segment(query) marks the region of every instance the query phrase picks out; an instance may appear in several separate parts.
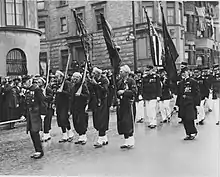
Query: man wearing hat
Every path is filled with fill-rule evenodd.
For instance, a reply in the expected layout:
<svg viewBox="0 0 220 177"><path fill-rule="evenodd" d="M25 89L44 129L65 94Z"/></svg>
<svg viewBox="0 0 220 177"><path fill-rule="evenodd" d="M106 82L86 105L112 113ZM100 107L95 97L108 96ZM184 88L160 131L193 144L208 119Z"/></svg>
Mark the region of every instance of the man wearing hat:
<svg viewBox="0 0 220 177"><path fill-rule="evenodd" d="M93 120L94 128L99 132L99 136L97 142L93 145L97 148L99 148L103 146L108 144L108 139L106 133L109 127L109 115L108 96L108 91L109 81L106 76L102 75L102 70L96 67L94 67L92 73L92 79L89 80L89 84L91 85L93 91L91 92L94 94L93 99L93 105L92 109L93 115Z"/></svg>
<svg viewBox="0 0 220 177"><path fill-rule="evenodd" d="M121 67L120 72L120 79L117 83L117 95L120 101L119 106L117 109L117 127L119 135L124 135L125 141L125 143L120 147L123 148L128 148L128 149L133 147L135 142L134 141L134 117L133 108L135 100L135 97L137 93L137 89L135 81L130 77L129 76L130 71L131 73L129 66L125 65Z"/></svg>
<svg viewBox="0 0 220 177"><path fill-rule="evenodd" d="M78 141L75 142L75 144L79 144L83 145L86 144L87 140L86 134L88 126L88 113L86 112L86 108L88 104L89 98L89 91L87 86L85 82L83 84L82 81L82 75L78 72L74 72L71 79L72 80L73 86L71 89L71 111L73 122L74 127L79 136Z"/></svg>
<svg viewBox="0 0 220 177"><path fill-rule="evenodd" d="M149 121L149 125L148 127L152 129L156 127L157 126L156 111L156 107L159 101L160 101L161 93L161 86L160 79L157 75L153 66L148 66L145 75L143 76L143 80L142 85L143 83L142 90L142 95L144 102L144 106L145 120L147 117Z"/></svg>
<svg viewBox="0 0 220 177"><path fill-rule="evenodd" d="M198 82L191 78L190 79L189 71L190 70L186 67L182 69L181 73L182 79L178 85L177 92L177 97L176 104L179 108L178 117L180 117L182 119L183 123L186 133L187 136L183 139L186 140L192 140L196 137L197 133L197 129L196 129L194 120L197 118L197 114L196 107L200 105L200 94Z"/></svg>
<svg viewBox="0 0 220 177"><path fill-rule="evenodd" d="M194 69L194 77L197 82L198 82L200 90L201 99L200 106L197 106L198 115L197 119L197 123L201 125L205 124L204 123L205 117L205 110L204 103L205 105L205 100L207 100L209 96L209 85L206 78L203 76L202 75L202 67L201 67Z"/></svg>
<svg viewBox="0 0 220 177"><path fill-rule="evenodd" d="M172 97L171 92L169 79L168 79L166 71L164 69L160 69L160 77L162 86L161 89L162 93L161 91L160 104L160 110L162 119L162 123L165 123L169 121L171 114L170 104L170 100Z"/></svg>
<svg viewBox="0 0 220 177"><path fill-rule="evenodd" d="M40 138L40 133L39 133L42 129L42 120L43 116L41 116L42 114L42 103L44 102L45 98L45 97L42 92L42 91L37 84L33 85L33 79L29 76L25 76L27 77L23 78L24 84L25 90L26 88L25 97L26 109L27 129L27 133L30 132L31 139L32 139L35 150L35 152L31 157L31 158L38 159L42 157L43 157L44 154Z"/></svg>
<svg viewBox="0 0 220 177"><path fill-rule="evenodd" d="M56 109L57 119L58 126L61 128L63 135L61 140L59 140L59 143L63 143L69 141L70 143L73 139L73 137L74 135L70 125L69 119L70 95L70 82L65 79L67 78L64 78L64 74L60 71L56 71L56 73L55 75L57 79L57 90L55 98Z"/></svg>

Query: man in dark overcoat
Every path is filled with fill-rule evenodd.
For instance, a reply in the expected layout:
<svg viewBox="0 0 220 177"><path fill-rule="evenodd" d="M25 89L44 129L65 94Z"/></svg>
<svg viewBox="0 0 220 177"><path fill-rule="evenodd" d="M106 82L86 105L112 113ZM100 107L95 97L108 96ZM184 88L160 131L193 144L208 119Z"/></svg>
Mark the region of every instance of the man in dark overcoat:
<svg viewBox="0 0 220 177"><path fill-rule="evenodd" d="M79 72L75 72L72 76L72 81L73 85L71 89L71 111L73 122L74 127L79 136L79 140L74 143L83 145L86 144L87 140L86 134L88 126L88 113L86 112L86 108L88 104L89 98L89 93L87 85L86 86L85 81L82 85L82 76Z"/></svg>
<svg viewBox="0 0 220 177"><path fill-rule="evenodd" d="M194 120L197 118L197 111L196 106L199 106L200 104L200 92L198 82L191 78L190 79L189 70L186 66L181 72L182 80L179 82L177 90L177 97L176 104L179 108L179 114L178 116L182 119L183 123L186 133L187 136L183 139L186 140L192 140L196 137L197 133L197 129L196 129Z"/></svg>
<svg viewBox="0 0 220 177"><path fill-rule="evenodd" d="M109 81L106 76L102 75L102 70L96 67L94 67L92 73L92 79L89 80L89 84L93 87L94 92L92 92L96 95L93 95L93 104L94 104L92 109L93 115L93 120L94 128L99 132L99 136L97 142L93 145L97 148L101 147L108 144L108 141L106 133L109 127L109 114L108 97L108 93Z"/></svg>
<svg viewBox="0 0 220 177"><path fill-rule="evenodd" d="M69 119L70 103L70 82L66 80L65 81L64 74L60 71L56 71L55 77L56 75L57 79L57 90L55 99L56 109L57 121L59 128L60 126L63 134L61 141L60 139L59 141L60 143L67 142L67 141L71 142L73 139L73 137L74 135L70 125ZM64 82L63 88L61 88L63 83Z"/></svg>
<svg viewBox="0 0 220 177"><path fill-rule="evenodd" d="M40 138L40 133L39 133L42 129L42 118L44 117L41 117L42 113L42 110L45 110L45 108L42 108L42 103L44 102L45 98L45 97L42 92L42 90L37 86L39 85L35 84L33 86L33 81L31 77L30 76L26 76L28 77L24 78L24 87L26 88L25 95L24 94L25 98L26 107L25 105L26 111L27 129L27 133L30 132L30 135L36 152L31 156L31 158L38 159L42 157L43 157L44 154Z"/></svg>
<svg viewBox="0 0 220 177"><path fill-rule="evenodd" d="M120 101L120 102L117 108L117 126L119 135L124 135L125 141L125 143L120 147L123 148L132 148L134 145L134 118L133 108L136 94L137 94L137 89L136 85L135 80L130 77L129 76L130 70L129 66L125 65L121 67L120 74L120 79L117 83L117 94Z"/></svg>

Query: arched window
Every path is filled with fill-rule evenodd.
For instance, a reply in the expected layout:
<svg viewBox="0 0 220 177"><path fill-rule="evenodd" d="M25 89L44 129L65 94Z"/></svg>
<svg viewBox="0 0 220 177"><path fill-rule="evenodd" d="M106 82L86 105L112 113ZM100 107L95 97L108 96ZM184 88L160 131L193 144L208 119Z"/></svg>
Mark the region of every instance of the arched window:
<svg viewBox="0 0 220 177"><path fill-rule="evenodd" d="M22 50L18 49L12 49L7 55L6 60L7 70L7 74L8 76L13 75L26 75L27 73L27 65L25 53Z"/></svg>
<svg viewBox="0 0 220 177"><path fill-rule="evenodd" d="M23 26L25 25L24 14L24 0L5 0L5 4L6 20L6 25L9 26Z"/></svg>

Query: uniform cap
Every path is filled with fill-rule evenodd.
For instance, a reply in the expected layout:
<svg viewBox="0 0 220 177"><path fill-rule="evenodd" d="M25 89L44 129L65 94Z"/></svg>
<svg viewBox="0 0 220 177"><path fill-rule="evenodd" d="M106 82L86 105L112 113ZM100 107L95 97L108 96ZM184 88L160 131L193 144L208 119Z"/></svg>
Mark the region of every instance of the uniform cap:
<svg viewBox="0 0 220 177"><path fill-rule="evenodd" d="M55 74L55 75L59 75L64 76L64 75L61 71L57 70Z"/></svg>
<svg viewBox="0 0 220 177"><path fill-rule="evenodd" d="M125 65L120 68L122 72L123 71L129 73L131 72L131 70L129 66L127 65Z"/></svg>
<svg viewBox="0 0 220 177"><path fill-rule="evenodd" d="M100 74L102 73L102 70L96 67L94 67L93 70L93 72L96 72Z"/></svg>
<svg viewBox="0 0 220 177"><path fill-rule="evenodd" d="M78 72L74 72L72 76L73 77L78 77L82 78L82 75Z"/></svg>

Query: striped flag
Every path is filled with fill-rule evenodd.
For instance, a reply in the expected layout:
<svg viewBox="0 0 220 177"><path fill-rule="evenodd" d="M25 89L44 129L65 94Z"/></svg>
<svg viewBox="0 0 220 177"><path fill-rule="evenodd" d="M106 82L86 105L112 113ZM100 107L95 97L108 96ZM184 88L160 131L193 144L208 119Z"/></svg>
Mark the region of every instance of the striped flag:
<svg viewBox="0 0 220 177"><path fill-rule="evenodd" d="M145 7L144 9L147 21L148 27L148 32L150 39L150 44L151 54L154 67L155 66L163 66L162 57L162 47L161 42L159 38L158 34L153 25L147 14L147 11Z"/></svg>

